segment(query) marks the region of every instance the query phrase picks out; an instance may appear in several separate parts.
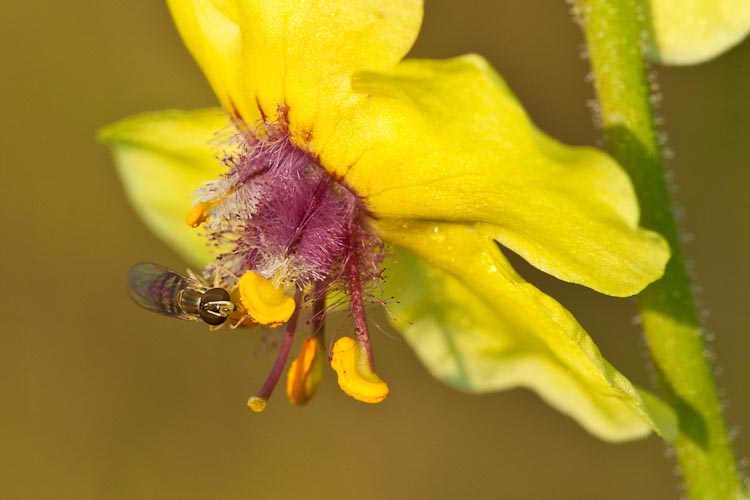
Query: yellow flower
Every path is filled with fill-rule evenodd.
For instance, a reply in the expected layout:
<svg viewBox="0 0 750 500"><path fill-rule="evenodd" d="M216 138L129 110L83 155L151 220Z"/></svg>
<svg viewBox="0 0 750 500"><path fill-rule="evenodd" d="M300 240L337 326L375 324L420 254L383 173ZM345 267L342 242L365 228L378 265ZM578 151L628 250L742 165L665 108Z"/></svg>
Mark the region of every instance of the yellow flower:
<svg viewBox="0 0 750 500"><path fill-rule="evenodd" d="M435 376L465 391L486 391L525 385L602 439L620 440L643 436L653 429L668 437L675 433L674 416L656 398L637 388L605 361L586 332L562 306L519 277L504 258L498 242L548 274L613 296L632 296L661 275L670 252L660 236L638 227L638 205L629 179L612 159L597 149L566 147L536 129L499 75L478 55L445 60L401 60L413 43L421 23L422 3L416 0L210 0L171 0L169 4L180 33L217 94L223 109L146 114L128 119L104 129L100 137L112 147L125 187L136 209L157 234L193 262L204 266L216 260L236 273L255 272L279 291L295 289L312 297L312 339L322 339L328 291L347 293L356 341L340 338L330 354L342 389L365 402L381 402L390 389L375 372L364 313L369 290L384 283L395 324ZM293 402L306 403L317 384L323 342L307 342L291 370L287 388ZM282 350L287 352L297 321L296 310L287 324ZM270 393L266 386L249 406L261 411ZM190 192L212 178L199 192L195 201Z"/></svg>
<svg viewBox="0 0 750 500"><path fill-rule="evenodd" d="M654 59L666 64L696 64L715 57L745 39L750 31L750 3L746 0L637 0L642 13L647 54Z"/></svg>

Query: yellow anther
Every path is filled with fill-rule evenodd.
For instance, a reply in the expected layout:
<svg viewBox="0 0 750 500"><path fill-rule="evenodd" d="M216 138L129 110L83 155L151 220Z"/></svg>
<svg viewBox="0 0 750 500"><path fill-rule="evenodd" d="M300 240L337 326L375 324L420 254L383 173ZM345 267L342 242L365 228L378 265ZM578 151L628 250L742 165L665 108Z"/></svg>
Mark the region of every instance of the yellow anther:
<svg viewBox="0 0 750 500"><path fill-rule="evenodd" d="M297 306L292 297L286 295L283 289L276 286L270 281L253 272L248 271L237 281L241 304L250 318L257 323L270 326L278 326L288 321Z"/></svg>
<svg viewBox="0 0 750 500"><path fill-rule="evenodd" d="M216 206L224 202L237 188L232 188L220 195L208 201L201 202L194 205L188 212L185 217L186 224L194 228L196 228L208 219L210 211Z"/></svg>
<svg viewBox="0 0 750 500"><path fill-rule="evenodd" d="M342 337L333 345L331 364L332 368L336 371L340 388L349 396L359 401L369 403L378 403L385 399L389 392L387 384L378 377L369 364L367 353L364 345L349 337Z"/></svg>
<svg viewBox="0 0 750 500"><path fill-rule="evenodd" d="M247 405L253 412L258 413L263 412L267 404L267 400L263 398L255 396L253 396L248 399Z"/></svg>
<svg viewBox="0 0 750 500"><path fill-rule="evenodd" d="M287 374L287 395L291 403L298 405L305 405L315 394L320 381L322 377L322 351L321 342L318 337L312 337L305 341L299 355L291 364Z"/></svg>
<svg viewBox="0 0 750 500"><path fill-rule="evenodd" d="M191 227L196 228L208 219L208 213L215 203L209 202L202 202L193 206L188 212L185 217L185 223Z"/></svg>

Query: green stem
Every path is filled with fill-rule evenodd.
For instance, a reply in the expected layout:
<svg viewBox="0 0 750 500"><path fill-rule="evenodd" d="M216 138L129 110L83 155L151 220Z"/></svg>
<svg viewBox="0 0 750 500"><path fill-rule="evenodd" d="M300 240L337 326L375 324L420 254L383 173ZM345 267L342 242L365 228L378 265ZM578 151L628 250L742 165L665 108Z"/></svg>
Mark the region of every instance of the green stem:
<svg viewBox="0 0 750 500"><path fill-rule="evenodd" d="M736 500L744 494L733 451L727 434L698 315L682 253L654 121L646 70L640 49L641 30L633 0L577 0L577 7L588 47L608 150L628 171L634 183L642 208L642 225L660 233L669 241L673 255L662 278L642 292L638 298L646 339L656 370L663 398L677 411L680 421L680 434L673 443L689 498L696 500L716 499Z"/></svg>

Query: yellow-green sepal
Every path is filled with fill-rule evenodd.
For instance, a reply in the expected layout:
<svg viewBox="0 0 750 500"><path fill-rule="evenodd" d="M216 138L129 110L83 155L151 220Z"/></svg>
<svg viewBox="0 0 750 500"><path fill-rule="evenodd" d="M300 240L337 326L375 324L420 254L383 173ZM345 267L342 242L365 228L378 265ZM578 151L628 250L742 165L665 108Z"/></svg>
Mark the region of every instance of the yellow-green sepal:
<svg viewBox="0 0 750 500"><path fill-rule="evenodd" d="M573 316L557 302L524 280L514 271L493 241L474 228L457 224L439 223L393 223L386 228L390 241L398 245L387 264L386 294L395 298L389 305L394 324L434 376L459 389L471 392L487 392L518 386L530 388L553 407L568 415L593 434L608 441L621 441L643 437L653 429L666 439L672 439L677 433L677 421L671 409L654 396L634 385L603 358L593 341Z"/></svg>
<svg viewBox="0 0 750 500"><path fill-rule="evenodd" d="M218 144L210 145L218 140L217 134L226 132L232 123L221 109L205 109L192 111L167 111L147 113L127 118L105 127L99 131L98 139L109 146L113 154L118 173L125 188L127 197L139 215L153 232L196 267L201 268L213 260L213 251L200 235L200 231L189 227L185 222L185 215L193 203L192 193L205 182L217 178L222 169L220 161L216 157Z"/></svg>

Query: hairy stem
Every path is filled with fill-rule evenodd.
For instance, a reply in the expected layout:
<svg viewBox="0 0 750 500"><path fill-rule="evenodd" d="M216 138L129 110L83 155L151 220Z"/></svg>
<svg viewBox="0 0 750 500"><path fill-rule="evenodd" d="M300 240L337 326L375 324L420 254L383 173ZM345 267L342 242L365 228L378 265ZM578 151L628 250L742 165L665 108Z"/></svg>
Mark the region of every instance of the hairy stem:
<svg viewBox="0 0 750 500"><path fill-rule="evenodd" d="M635 186L642 209L642 225L662 234L670 244L672 255L664 276L641 293L638 298L646 340L655 366L662 395L679 415L680 433L674 444L688 497L695 500L743 498L744 492L726 429L703 335L682 253L653 116L649 84L641 50L641 28L634 0L576 0L576 6L588 47L607 145L610 152L628 171Z"/></svg>

